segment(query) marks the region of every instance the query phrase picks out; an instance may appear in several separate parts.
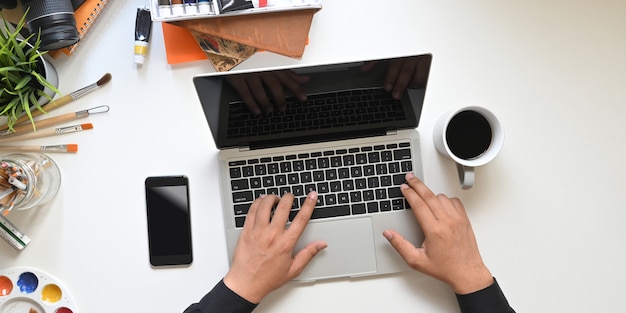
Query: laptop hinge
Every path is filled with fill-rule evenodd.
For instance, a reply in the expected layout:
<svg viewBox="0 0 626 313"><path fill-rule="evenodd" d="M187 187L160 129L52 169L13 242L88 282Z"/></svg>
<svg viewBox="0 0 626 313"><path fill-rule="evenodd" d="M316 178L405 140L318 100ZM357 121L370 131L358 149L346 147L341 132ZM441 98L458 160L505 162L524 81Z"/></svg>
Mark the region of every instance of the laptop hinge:
<svg viewBox="0 0 626 313"><path fill-rule="evenodd" d="M397 135L397 130L387 130L386 133L388 135Z"/></svg>
<svg viewBox="0 0 626 313"><path fill-rule="evenodd" d="M250 149L250 147L248 146L241 146L243 147L239 147L239 151L241 152L245 151L249 151Z"/></svg>

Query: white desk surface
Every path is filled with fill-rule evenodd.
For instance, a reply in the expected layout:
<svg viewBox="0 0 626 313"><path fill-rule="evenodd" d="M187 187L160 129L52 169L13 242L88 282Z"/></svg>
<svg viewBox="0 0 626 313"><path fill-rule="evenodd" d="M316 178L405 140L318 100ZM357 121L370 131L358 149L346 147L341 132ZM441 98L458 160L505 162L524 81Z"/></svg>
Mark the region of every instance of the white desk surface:
<svg viewBox="0 0 626 313"><path fill-rule="evenodd" d="M344 60L421 52L434 53L431 74L420 126L426 181L434 191L458 197L466 204L485 261L499 281L513 307L519 312L616 312L624 310L626 247L626 207L624 203L626 108L626 1L507 1L481 0L465 3L457 1L328 1L314 17L308 46L301 61L263 52L244 62L239 68ZM167 66L160 23L155 24L147 63L139 70L133 63L133 37L136 8L145 4L146 0L112 1L76 55L53 60L60 76L60 90L66 94L96 81L107 71L114 77L108 85L53 113L67 113L108 103L112 111L87 118L96 128L88 132L69 135L64 139L40 139L41 143L72 141L80 144L80 153L73 155L51 155L61 168L63 181L58 197L44 209L11 213L12 220L33 239L22 253L0 242L0 267L33 266L57 276L68 287L81 312L182 312L189 304L199 300L226 272L228 267L219 198L215 148L191 80L193 75L214 70L206 61ZM267 298L256 311L265 312L459 312L452 292L445 285L416 272L390 276L327 281L309 285L290 284ZM154 269L149 266L143 182L146 176L184 174L190 177L194 262L189 268ZM435 151L431 136L435 120L445 111L468 105L489 107L501 120L506 130L505 146L494 162L477 169L477 184L470 192L458 188L454 165Z"/></svg>

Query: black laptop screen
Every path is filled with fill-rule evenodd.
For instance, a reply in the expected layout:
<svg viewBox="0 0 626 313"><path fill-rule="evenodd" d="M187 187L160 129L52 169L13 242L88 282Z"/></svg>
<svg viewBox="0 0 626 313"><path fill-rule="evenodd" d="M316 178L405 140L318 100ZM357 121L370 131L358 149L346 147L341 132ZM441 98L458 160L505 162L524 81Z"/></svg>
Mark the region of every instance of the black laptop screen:
<svg viewBox="0 0 626 313"><path fill-rule="evenodd" d="M380 135L399 129L415 129L419 123L432 57L427 54L408 57L285 69L250 72L227 72L195 77L193 81L216 145L219 149L237 147L260 148Z"/></svg>

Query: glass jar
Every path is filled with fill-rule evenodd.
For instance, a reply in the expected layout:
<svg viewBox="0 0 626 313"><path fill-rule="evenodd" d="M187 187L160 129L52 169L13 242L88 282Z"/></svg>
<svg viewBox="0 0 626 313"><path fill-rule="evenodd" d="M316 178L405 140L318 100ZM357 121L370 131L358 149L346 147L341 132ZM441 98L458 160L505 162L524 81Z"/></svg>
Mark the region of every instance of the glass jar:
<svg viewBox="0 0 626 313"><path fill-rule="evenodd" d="M34 153L32 154L11 154L0 158L0 198L0 203L6 208L11 207L12 209L21 210L29 209L47 203L55 197L60 187L61 179L60 170L54 161L48 156L43 154Z"/></svg>

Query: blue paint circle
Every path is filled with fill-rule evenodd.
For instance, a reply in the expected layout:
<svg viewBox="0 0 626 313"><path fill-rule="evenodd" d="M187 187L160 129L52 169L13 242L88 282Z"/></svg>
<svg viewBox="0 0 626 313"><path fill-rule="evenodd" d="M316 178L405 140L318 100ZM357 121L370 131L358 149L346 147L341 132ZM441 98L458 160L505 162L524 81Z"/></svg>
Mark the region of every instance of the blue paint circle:
<svg viewBox="0 0 626 313"><path fill-rule="evenodd" d="M34 292L37 288L38 284L38 279L35 274L34 274L30 272L23 272L19 277L18 282L17 280L17 285L19 289L22 293L30 293Z"/></svg>

